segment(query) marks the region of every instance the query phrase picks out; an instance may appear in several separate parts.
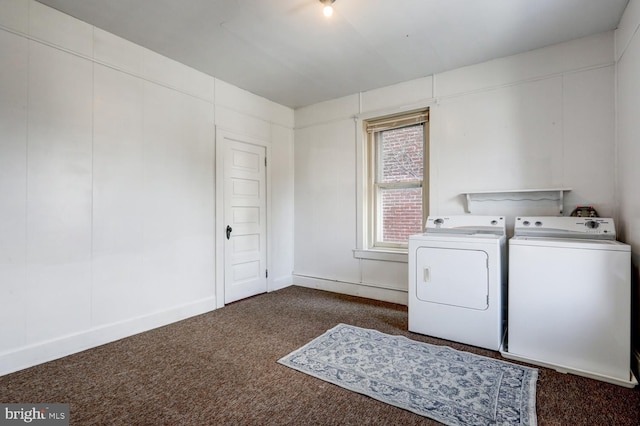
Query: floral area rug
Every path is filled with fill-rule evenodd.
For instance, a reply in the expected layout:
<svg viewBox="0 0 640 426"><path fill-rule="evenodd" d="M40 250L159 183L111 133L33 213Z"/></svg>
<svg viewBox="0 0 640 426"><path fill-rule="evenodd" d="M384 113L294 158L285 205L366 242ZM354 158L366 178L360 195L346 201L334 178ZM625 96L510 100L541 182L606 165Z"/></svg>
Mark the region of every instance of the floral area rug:
<svg viewBox="0 0 640 426"><path fill-rule="evenodd" d="M279 363L328 382L449 425L536 425L535 399L538 370L445 347L414 341L402 336L392 336L377 331L340 324L280 360Z"/></svg>

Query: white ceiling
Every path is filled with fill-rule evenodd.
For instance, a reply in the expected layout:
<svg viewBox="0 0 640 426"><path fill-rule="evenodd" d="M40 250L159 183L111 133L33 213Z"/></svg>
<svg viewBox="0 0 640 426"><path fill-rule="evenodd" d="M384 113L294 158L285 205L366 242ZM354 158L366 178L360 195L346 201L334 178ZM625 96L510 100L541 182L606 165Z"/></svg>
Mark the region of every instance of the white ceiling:
<svg viewBox="0 0 640 426"><path fill-rule="evenodd" d="M629 0L336 0L334 17L324 18L319 0L37 0L42 3L227 82L281 104L294 108L388 85L613 29L617 26Z"/></svg>

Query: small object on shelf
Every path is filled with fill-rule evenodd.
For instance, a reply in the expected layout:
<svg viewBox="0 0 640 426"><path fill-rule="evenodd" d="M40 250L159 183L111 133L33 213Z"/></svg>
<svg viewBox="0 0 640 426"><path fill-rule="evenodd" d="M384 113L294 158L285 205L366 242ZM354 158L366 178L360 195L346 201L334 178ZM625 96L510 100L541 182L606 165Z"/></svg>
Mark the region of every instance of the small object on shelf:
<svg viewBox="0 0 640 426"><path fill-rule="evenodd" d="M597 212L593 206L578 206L571 212L570 216L575 217L599 217L598 213Z"/></svg>

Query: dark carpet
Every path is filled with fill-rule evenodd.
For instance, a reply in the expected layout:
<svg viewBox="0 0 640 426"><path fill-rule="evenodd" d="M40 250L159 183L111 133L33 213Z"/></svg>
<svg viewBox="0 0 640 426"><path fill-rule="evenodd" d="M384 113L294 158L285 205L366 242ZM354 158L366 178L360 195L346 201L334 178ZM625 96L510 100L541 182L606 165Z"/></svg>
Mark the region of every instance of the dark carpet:
<svg viewBox="0 0 640 426"><path fill-rule="evenodd" d="M434 421L336 386L278 364L277 360L340 323L375 329L388 334L403 335L419 341L444 345L482 355L501 359L499 353L407 332L407 307L294 286L234 303L218 310L41 365L0 377L0 403L70 403L71 424L142 425L437 425ZM537 391L538 425L640 425L640 388L629 389L540 367Z"/></svg>

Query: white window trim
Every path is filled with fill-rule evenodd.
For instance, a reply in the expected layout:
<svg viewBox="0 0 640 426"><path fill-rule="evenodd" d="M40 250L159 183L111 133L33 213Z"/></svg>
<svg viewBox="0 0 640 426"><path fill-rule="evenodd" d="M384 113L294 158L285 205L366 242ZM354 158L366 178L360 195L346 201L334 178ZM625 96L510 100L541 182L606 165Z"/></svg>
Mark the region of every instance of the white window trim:
<svg viewBox="0 0 640 426"><path fill-rule="evenodd" d="M381 231L382 223L379 222L381 214L381 200L379 199L381 190L386 189L404 189L419 188L424 193L424 179L419 181L410 181L383 183L376 182L377 178L373 176L371 172L380 172L381 162L378 150L378 140L374 141L367 141L367 145L374 145L373 152L368 152L369 161L368 180L367 182L368 198L366 207L369 215L369 220L377 224L377 226L368 228L367 244L374 250L397 249L407 249L407 243L391 242L382 242L378 240L378 236ZM425 143L423 139L423 149ZM423 211L424 209L424 199L423 201ZM375 205L375 210L372 205Z"/></svg>
<svg viewBox="0 0 640 426"><path fill-rule="evenodd" d="M389 248L382 249L378 248L370 248L368 239L369 229L369 213L367 208L368 202L368 169L367 140L363 122L381 117L405 113L416 110L430 108L434 104L426 103L407 105L391 109L375 111L360 114L354 117L354 121L356 137L356 219L357 223L356 232L356 247L353 251L355 258L361 259L391 261L407 263L408 256L406 248L397 249ZM430 164L428 158L430 142L430 135L427 133L427 150L424 154L426 163ZM429 188L430 167L422 183ZM425 131L429 132L430 125L425 127Z"/></svg>
<svg viewBox="0 0 640 426"><path fill-rule="evenodd" d="M406 249L393 250L389 249L384 250L376 249L354 249L353 252L355 258L360 259L375 260L396 262L403 263L408 263L408 254Z"/></svg>

